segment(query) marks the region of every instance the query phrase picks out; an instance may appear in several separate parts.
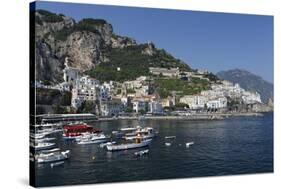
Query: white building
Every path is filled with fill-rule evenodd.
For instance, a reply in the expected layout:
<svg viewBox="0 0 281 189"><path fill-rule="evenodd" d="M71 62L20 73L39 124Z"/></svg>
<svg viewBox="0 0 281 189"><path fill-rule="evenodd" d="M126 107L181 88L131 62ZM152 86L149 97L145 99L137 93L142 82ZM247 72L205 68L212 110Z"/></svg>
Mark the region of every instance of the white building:
<svg viewBox="0 0 281 189"><path fill-rule="evenodd" d="M133 110L137 113L139 113L141 111L146 111L148 108L148 102L143 100L133 100L132 102L133 106Z"/></svg>
<svg viewBox="0 0 281 189"><path fill-rule="evenodd" d="M147 96L135 97L133 98L132 102L133 106L133 110L137 113L139 113L141 111L149 111L149 103L152 102L156 102L157 100L156 96L154 95L145 95ZM155 110L156 107L151 107L154 108L152 111ZM157 110L159 110L158 108L160 107L157 107Z"/></svg>
<svg viewBox="0 0 281 189"><path fill-rule="evenodd" d="M144 85L140 88L135 90L136 92L136 96L147 96L149 93L149 86L148 85Z"/></svg>
<svg viewBox="0 0 281 189"><path fill-rule="evenodd" d="M124 107L120 99L112 99L114 100L103 101L102 100L100 105L101 115L103 116L115 116L117 115L124 110Z"/></svg>
<svg viewBox="0 0 281 189"><path fill-rule="evenodd" d="M186 95L182 97L181 97L179 101L181 103L187 104L188 105L190 109L200 109L204 108L205 105L207 101L207 98L205 96L201 95Z"/></svg>
<svg viewBox="0 0 281 189"><path fill-rule="evenodd" d="M65 68L63 70L63 78L65 82L71 83L75 83L76 81L79 77L79 70L75 68L70 67L68 64L68 57L65 58L65 64L64 62Z"/></svg>
<svg viewBox="0 0 281 189"><path fill-rule="evenodd" d="M225 97L219 97L219 98L211 100L208 101L206 105L207 105L207 108L214 109L218 109L227 107L227 98Z"/></svg>
<svg viewBox="0 0 281 189"><path fill-rule="evenodd" d="M163 111L162 104L156 101L152 101L148 103L148 112L153 114L162 113Z"/></svg>
<svg viewBox="0 0 281 189"><path fill-rule="evenodd" d="M162 74L163 76L170 77L178 77L180 73L180 71L178 67L176 68L169 68L171 69L164 68L154 67L150 67L149 69L150 73L154 75L158 75Z"/></svg>
<svg viewBox="0 0 281 189"><path fill-rule="evenodd" d="M99 97L97 92L97 88L88 89L82 88L76 89L78 88L73 88L72 91L72 98L71 103L72 107L77 108L79 108L81 106L82 102L87 101L96 101L98 98Z"/></svg>
<svg viewBox="0 0 281 189"><path fill-rule="evenodd" d="M71 101L72 107L76 108L76 109L80 107L83 101L94 101L98 100L100 96L99 87L99 81L93 78L91 78L88 76L84 76L76 80L74 88L72 90L72 99Z"/></svg>
<svg viewBox="0 0 281 189"><path fill-rule="evenodd" d="M260 94L256 92L255 93L253 92L245 91L243 94L242 99L245 104L250 104L261 103L261 101Z"/></svg>

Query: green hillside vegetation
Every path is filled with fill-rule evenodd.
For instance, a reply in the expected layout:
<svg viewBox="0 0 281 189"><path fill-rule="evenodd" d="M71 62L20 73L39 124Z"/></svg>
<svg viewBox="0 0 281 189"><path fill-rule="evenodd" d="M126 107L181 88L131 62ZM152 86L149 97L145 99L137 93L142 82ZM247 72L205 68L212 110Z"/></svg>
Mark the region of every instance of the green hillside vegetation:
<svg viewBox="0 0 281 189"><path fill-rule="evenodd" d="M36 17L35 21L40 25L42 25L42 21L44 22L48 22L52 23L64 21L63 20L62 16L64 15L60 14L58 15L45 10L38 10L37 12L41 14L42 15L44 16L40 19L39 17Z"/></svg>
<svg viewBox="0 0 281 189"><path fill-rule="evenodd" d="M156 78L155 81L156 90L160 96L161 98L165 98L169 96L173 90L177 92L177 94L184 95L191 95L200 93L202 90L206 90L210 89L210 84L207 80L196 78L192 78L192 80L191 81L187 81L179 79L174 78L165 78L161 77L163 78Z"/></svg>
<svg viewBox="0 0 281 189"><path fill-rule="evenodd" d="M86 73L95 78L101 81L110 81L110 80L122 82L128 80L133 80L140 76L148 76L150 75L149 71L149 67L155 67L174 68L179 66L180 70L187 71L192 70L189 66L183 63L179 60L174 58L174 57L167 53L163 50L155 50L155 53L151 56L141 53L147 46L147 44L142 44L140 45L130 46L122 49L118 48L107 49L106 53L107 53L109 60L108 62L104 62L100 64L93 69L86 72ZM120 71L117 70L118 66L120 69Z"/></svg>
<svg viewBox="0 0 281 189"><path fill-rule="evenodd" d="M48 89L39 88L37 89L36 90L36 104L45 105L50 105L57 104L61 106L67 106L71 105L71 93L66 91L64 92L58 91L60 90Z"/></svg>

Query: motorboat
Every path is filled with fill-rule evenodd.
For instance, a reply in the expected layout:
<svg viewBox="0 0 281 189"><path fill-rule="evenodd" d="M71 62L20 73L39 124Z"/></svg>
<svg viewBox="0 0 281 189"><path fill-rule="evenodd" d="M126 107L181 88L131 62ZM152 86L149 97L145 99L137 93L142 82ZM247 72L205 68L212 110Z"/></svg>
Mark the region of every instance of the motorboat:
<svg viewBox="0 0 281 189"><path fill-rule="evenodd" d="M187 143L186 144L187 149L188 148L195 143L193 142L189 142Z"/></svg>
<svg viewBox="0 0 281 189"><path fill-rule="evenodd" d="M80 137L82 134L87 133L98 133L102 132L98 129L96 129L88 125L83 123L84 124L79 124L65 125L63 128L64 133L63 134L63 138L66 139L72 140Z"/></svg>
<svg viewBox="0 0 281 189"><path fill-rule="evenodd" d="M94 144L101 143L105 142L109 140L109 137L108 137L103 134L93 134L91 135L90 135L85 138L86 137L79 139L81 140L77 143L80 144Z"/></svg>
<svg viewBox="0 0 281 189"><path fill-rule="evenodd" d="M97 143L101 143L106 141L109 140L109 137L108 137L103 134L97 134L93 135L91 139L92 141L96 141Z"/></svg>
<svg viewBox="0 0 281 189"><path fill-rule="evenodd" d="M30 133L30 137L34 139L40 139L44 138L46 134L44 133Z"/></svg>
<svg viewBox="0 0 281 189"><path fill-rule="evenodd" d="M34 147L36 151L37 150L43 150L53 148L55 145L55 143L43 142L38 142L40 143L36 143Z"/></svg>
<svg viewBox="0 0 281 189"><path fill-rule="evenodd" d="M165 145L166 146L171 146L171 143L166 142Z"/></svg>
<svg viewBox="0 0 281 189"><path fill-rule="evenodd" d="M125 135L124 139L129 140L133 140L140 137L143 139L149 139L154 138L157 134L153 128L151 127L146 127L144 128L140 128L136 131L134 133L130 133L126 135Z"/></svg>
<svg viewBox="0 0 281 189"><path fill-rule="evenodd" d="M103 148L107 146L108 145L116 144L116 142L114 140L113 142L109 142L103 143L100 144L100 148Z"/></svg>
<svg viewBox="0 0 281 189"><path fill-rule="evenodd" d="M107 150L109 151L113 151L124 150L138 148L147 146L151 143L152 139L148 139L144 140L142 138L138 138L137 137L136 142L132 143L118 144L111 144L106 146Z"/></svg>
<svg viewBox="0 0 281 189"><path fill-rule="evenodd" d="M120 131L112 131L112 135L116 138L122 138L124 136L124 132Z"/></svg>
<svg viewBox="0 0 281 189"><path fill-rule="evenodd" d="M175 139L177 137L175 136L165 136L165 139Z"/></svg>
<svg viewBox="0 0 281 189"><path fill-rule="evenodd" d="M37 162L40 163L48 163L61 161L69 158L70 152L70 150L63 151L57 150L54 151L49 153L43 152L45 153L40 153L37 157Z"/></svg>
<svg viewBox="0 0 281 189"><path fill-rule="evenodd" d="M56 138L44 138L35 140L37 142L46 142L56 140Z"/></svg>
<svg viewBox="0 0 281 189"><path fill-rule="evenodd" d="M135 131L141 127L139 126L135 127L133 127L121 128L120 130L125 132L134 131Z"/></svg>

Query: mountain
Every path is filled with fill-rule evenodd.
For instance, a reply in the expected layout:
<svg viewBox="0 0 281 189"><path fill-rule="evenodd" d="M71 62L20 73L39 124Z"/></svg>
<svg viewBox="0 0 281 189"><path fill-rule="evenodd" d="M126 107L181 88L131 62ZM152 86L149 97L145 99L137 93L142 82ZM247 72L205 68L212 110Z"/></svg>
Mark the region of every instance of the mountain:
<svg viewBox="0 0 281 189"><path fill-rule="evenodd" d="M238 83L240 86L246 90L258 92L261 96L261 98L262 102L267 103L269 99L273 99L273 84L266 81L263 78L248 71L240 69L232 69L234 70L221 71L217 73L217 76L221 79L230 81L234 83Z"/></svg>
<svg viewBox="0 0 281 189"><path fill-rule="evenodd" d="M187 64L171 55L163 49L157 49L153 43L137 44L134 39L124 36L120 36L114 33L112 25L106 21L101 19L85 18L78 22L73 19L62 14L55 14L45 10L37 10L30 15L35 21L35 35L36 75L36 79L42 81L46 84L56 84L63 81L64 58L68 57L69 66L76 68L82 73L86 73L102 81L113 80L122 81L132 79L142 75L149 75L149 67L156 67L173 68L178 67L184 71L190 71L191 69Z"/></svg>

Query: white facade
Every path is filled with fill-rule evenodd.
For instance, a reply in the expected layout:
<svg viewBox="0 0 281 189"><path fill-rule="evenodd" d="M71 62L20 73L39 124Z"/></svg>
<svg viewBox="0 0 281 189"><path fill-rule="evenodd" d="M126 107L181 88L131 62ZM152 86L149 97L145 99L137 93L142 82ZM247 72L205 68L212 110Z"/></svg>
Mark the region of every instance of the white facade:
<svg viewBox="0 0 281 189"><path fill-rule="evenodd" d="M104 116L110 116L117 115L121 112L123 111L123 105L121 101L122 100L110 100L108 101L101 101L100 107L101 111L101 115Z"/></svg>
<svg viewBox="0 0 281 189"><path fill-rule="evenodd" d="M246 91L248 92L244 92L242 98L243 102L247 104L261 103L261 101L260 94L256 92L257 93L250 92Z"/></svg>
<svg viewBox="0 0 281 189"><path fill-rule="evenodd" d="M221 97L213 100L209 100L206 105L207 105L207 108L214 109L218 109L227 107L227 98L225 97Z"/></svg>
<svg viewBox="0 0 281 189"><path fill-rule="evenodd" d="M68 62L68 57L65 58L65 64L64 62L65 68L63 70L63 78L65 82L71 83L75 83L76 81L79 77L79 70L75 68L69 67Z"/></svg>
<svg viewBox="0 0 281 189"><path fill-rule="evenodd" d="M148 112L151 113L162 113L163 111L162 104L156 101L151 101L150 103L149 101L148 108Z"/></svg>
<svg viewBox="0 0 281 189"><path fill-rule="evenodd" d="M72 99L71 101L72 107L77 108L79 108L81 105L83 101L94 101L98 99L98 94L96 90L96 88L90 89L81 89L73 88L72 91Z"/></svg>
<svg viewBox="0 0 281 189"><path fill-rule="evenodd" d="M154 67L150 67L149 69L151 74L152 73L154 75L158 75L162 74L163 76L172 77L178 77L180 72L179 69L180 68L169 68L171 69L164 68Z"/></svg>
<svg viewBox="0 0 281 189"><path fill-rule="evenodd" d="M139 100L131 102L133 103L133 110L137 113L139 113L141 111L146 111L148 104L148 102L143 100Z"/></svg>
<svg viewBox="0 0 281 189"><path fill-rule="evenodd" d="M180 99L180 103L183 103L188 105L190 109L200 109L204 108L205 105L207 101L206 97L201 95L186 95L181 98Z"/></svg>

